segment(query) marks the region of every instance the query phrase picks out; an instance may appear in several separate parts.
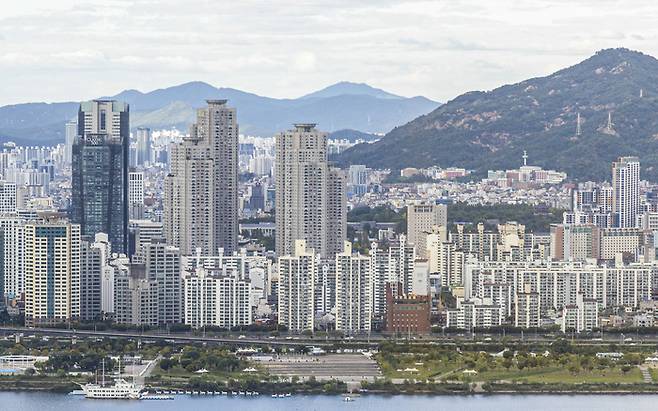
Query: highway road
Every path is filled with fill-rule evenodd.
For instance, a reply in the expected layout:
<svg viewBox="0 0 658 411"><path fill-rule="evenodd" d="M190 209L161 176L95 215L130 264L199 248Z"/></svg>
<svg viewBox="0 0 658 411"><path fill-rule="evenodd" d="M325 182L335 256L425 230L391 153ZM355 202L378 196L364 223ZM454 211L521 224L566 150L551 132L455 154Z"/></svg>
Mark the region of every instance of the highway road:
<svg viewBox="0 0 658 411"><path fill-rule="evenodd" d="M160 333L152 332L144 333L136 332L79 330L73 329L37 328L23 327L12 327L0 326L0 334L12 334L21 333L25 335L61 336L125 338L147 340L164 340L178 343L197 342L238 345L242 346L261 345L286 346L312 345L315 346L330 346L336 343L336 340L311 339L305 337L286 337L272 338L268 335L260 336L249 335L249 336L237 333L233 336L228 337L212 336L203 336L181 333ZM378 344L373 341L372 345L376 346Z"/></svg>
<svg viewBox="0 0 658 411"><path fill-rule="evenodd" d="M432 343L437 344L483 344L501 342L503 334L497 333L481 333L474 336L469 334L453 334L394 339L389 336L378 334L373 334L368 338L356 338L319 337L314 338L302 335L295 335L274 337L267 334L241 333L237 332L233 335L228 336L208 335L195 335L191 333L170 333L153 331L147 332L125 331L102 331L67 329L16 327L17 326L0 326L0 334L6 335L20 333L25 335L96 337L123 338L140 339L144 341L168 341L174 343L180 343L199 342L240 346L256 346L260 345L279 346L297 346L301 345L323 347L333 346L338 343L348 346L369 347L375 347L380 343L386 341L403 343L422 344ZM647 345L658 345L658 335L643 335L635 333L626 334L610 333L604 334L603 339L598 333L593 337L583 338L576 335L556 333L551 335L540 332L505 333L505 341L533 343L538 342L549 343L559 338L566 338L579 345L623 344L634 345L638 344Z"/></svg>

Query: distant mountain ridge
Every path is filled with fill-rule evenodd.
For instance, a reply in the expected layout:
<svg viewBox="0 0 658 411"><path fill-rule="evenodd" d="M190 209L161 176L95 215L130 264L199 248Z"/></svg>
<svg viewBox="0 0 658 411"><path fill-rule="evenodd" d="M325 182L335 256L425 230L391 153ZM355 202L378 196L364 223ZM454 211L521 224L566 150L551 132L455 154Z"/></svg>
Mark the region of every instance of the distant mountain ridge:
<svg viewBox="0 0 658 411"><path fill-rule="evenodd" d="M329 138L334 139L343 140L347 140L351 142L355 142L356 140L373 141L381 138L381 135L371 134L373 133L367 133L356 130L346 129L337 130L329 134Z"/></svg>
<svg viewBox="0 0 658 411"><path fill-rule="evenodd" d="M344 152L336 160L343 164L366 164L372 167L391 168L439 166L462 166L484 174L487 170L519 167L524 149L528 152L530 164L566 171L572 178L600 180L609 179L611 162L620 155L638 155L642 162L642 178L658 180L658 60L642 53L621 48L602 50L586 60L545 77L534 78L486 92L477 91L464 94L390 132L375 143L358 145ZM581 132L577 133L577 119L579 115Z"/></svg>
<svg viewBox="0 0 658 411"><path fill-rule="evenodd" d="M327 87L318 91L303 96L301 99L333 97L341 95L366 95L378 98L395 99L405 99L402 97L398 96L377 88L372 87L364 83L355 83L343 81Z"/></svg>
<svg viewBox="0 0 658 411"><path fill-rule="evenodd" d="M324 131L330 132L343 129L353 129L368 133L383 133L435 108L440 104L423 97L402 97L362 84L342 82L296 99L278 99L265 97L231 88L218 88L203 82L190 82L145 93L136 90L126 90L116 95L103 97L127 102L131 107L131 128L143 126L155 128L177 128L185 131L194 120L196 109L204 106L206 99L220 98L229 99L229 105L237 109L240 132L244 134L268 137L279 131L287 129L295 122L315 122ZM46 145L64 141L64 123L75 117L78 107L78 102L58 103L27 103L0 107L0 141L12 140L19 144Z"/></svg>

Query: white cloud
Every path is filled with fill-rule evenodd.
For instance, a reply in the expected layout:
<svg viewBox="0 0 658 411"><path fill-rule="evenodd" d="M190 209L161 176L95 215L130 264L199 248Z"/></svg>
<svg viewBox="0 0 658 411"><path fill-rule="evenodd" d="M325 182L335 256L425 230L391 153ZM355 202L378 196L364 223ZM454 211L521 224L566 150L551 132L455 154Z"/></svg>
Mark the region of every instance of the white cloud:
<svg viewBox="0 0 658 411"><path fill-rule="evenodd" d="M295 97L341 80L365 82L401 95L423 95L444 101L471 89L487 89L551 72L575 63L602 48L624 46L658 56L658 4L641 0L434 0L332 0L239 0L103 0L23 0L6 4L0 17L0 104L28 101L76 100L111 94L125 88L136 88L144 91L192 80L200 80L275 97Z"/></svg>
<svg viewBox="0 0 658 411"><path fill-rule="evenodd" d="M296 71L307 72L314 70L316 67L317 57L313 52L305 51L296 54L293 59L293 64L291 68Z"/></svg>

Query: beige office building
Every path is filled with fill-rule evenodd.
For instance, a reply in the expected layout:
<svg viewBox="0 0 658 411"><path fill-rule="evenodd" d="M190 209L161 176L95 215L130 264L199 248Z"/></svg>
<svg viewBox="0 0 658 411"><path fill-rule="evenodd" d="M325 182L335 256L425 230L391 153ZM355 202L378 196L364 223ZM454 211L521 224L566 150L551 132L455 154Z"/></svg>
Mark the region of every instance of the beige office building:
<svg viewBox="0 0 658 411"><path fill-rule="evenodd" d="M427 258L426 238L428 233L435 232L438 227L447 226L447 206L442 204L412 204L407 206L407 240L416 247L419 258ZM448 238L443 238L444 242Z"/></svg>

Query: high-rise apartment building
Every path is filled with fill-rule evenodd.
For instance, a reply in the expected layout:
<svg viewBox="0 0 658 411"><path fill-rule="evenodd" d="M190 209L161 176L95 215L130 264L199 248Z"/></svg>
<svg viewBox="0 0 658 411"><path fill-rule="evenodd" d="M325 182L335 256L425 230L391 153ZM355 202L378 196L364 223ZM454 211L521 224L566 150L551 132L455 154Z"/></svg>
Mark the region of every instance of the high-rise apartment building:
<svg viewBox="0 0 658 411"><path fill-rule="evenodd" d="M298 332L314 329L314 300L316 260L316 255L313 249L307 249L306 240L296 240L292 255L278 257L278 323L286 326L291 331Z"/></svg>
<svg viewBox="0 0 658 411"><path fill-rule="evenodd" d="M11 297L20 297L25 290L24 243L25 239L24 230L23 219L15 215L2 215L0 219L0 277L2 280L3 292L0 296L4 294Z"/></svg>
<svg viewBox="0 0 658 411"><path fill-rule="evenodd" d="M452 240L444 240L447 236L447 227L442 227L435 233L426 235L426 249L429 266L429 272L438 275L441 286L459 287L463 284L464 264L466 259L466 255Z"/></svg>
<svg viewBox="0 0 658 411"><path fill-rule="evenodd" d="M0 214L15 213L17 205L17 188L15 183L0 180Z"/></svg>
<svg viewBox="0 0 658 411"><path fill-rule="evenodd" d="M157 308L157 324L164 324L182 323L182 291L181 268L181 255L178 248L167 245L164 239L154 239L151 243L145 244L135 256L134 260L135 264L144 266L144 278L151 283L150 287L155 288L157 297L155 304Z"/></svg>
<svg viewBox="0 0 658 411"><path fill-rule="evenodd" d="M145 205L144 202L144 173L132 171L129 174L129 193L128 197L129 207L129 216L130 220L140 220L144 218Z"/></svg>
<svg viewBox="0 0 658 411"><path fill-rule="evenodd" d="M338 168L330 168L328 173L327 184L326 209L326 255L323 255L324 258L332 258L337 254L342 252L347 235L347 209L346 186L346 173Z"/></svg>
<svg viewBox="0 0 658 411"><path fill-rule="evenodd" d="M145 268L145 264L129 264L127 259L121 259L112 263L115 267L113 274L113 297L114 318L115 322L121 324L128 324L157 326L162 324L159 319L159 297L158 288L156 282L148 279Z"/></svg>
<svg viewBox="0 0 658 411"><path fill-rule="evenodd" d="M361 196L367 192L368 176L368 170L365 165L350 165L348 172L348 191L349 195L357 196Z"/></svg>
<svg viewBox="0 0 658 411"><path fill-rule="evenodd" d="M295 124L295 128L278 134L276 138L276 251L278 256L290 255L294 249L296 240L305 240L308 246L325 258L333 258L343 244L346 233L346 200L345 193L346 177L343 172L329 168L327 158L327 133L318 131L313 124Z"/></svg>
<svg viewBox="0 0 658 411"><path fill-rule="evenodd" d="M447 226L447 206L443 204L412 204L407 206L407 238L410 243L416 246L419 257L423 258L427 258L427 253L426 240L427 234L432 232L436 227ZM442 239L447 241L447 238Z"/></svg>
<svg viewBox="0 0 658 411"><path fill-rule="evenodd" d="M249 280L241 279L236 270L228 276L216 271L208 271L203 268L198 268L192 272L187 271L183 276L184 290L183 294L184 300L184 322L194 328L199 328L207 325L228 328L244 325L252 324L252 313L251 298L252 286Z"/></svg>
<svg viewBox="0 0 658 411"><path fill-rule="evenodd" d="M36 223L25 224L25 324L30 326L63 322L78 318L80 313L80 225L55 220Z"/></svg>
<svg viewBox="0 0 658 411"><path fill-rule="evenodd" d="M93 241L88 237L82 237L81 241L80 258L80 321L92 321L100 319L102 312L102 279L104 271L107 267L111 251L107 234L103 233L97 233Z"/></svg>
<svg viewBox="0 0 658 411"><path fill-rule="evenodd" d="M601 246L601 229L592 224L575 225L555 224L550 227L551 243L551 259L558 261L564 260L571 261L583 261L587 259L598 259L600 256Z"/></svg>
<svg viewBox="0 0 658 411"><path fill-rule="evenodd" d="M351 333L367 332L371 330L373 310L373 286L371 266L371 259L367 256L352 252L352 243L346 242L344 246L344 251L336 255L336 296L335 300L336 314L336 330Z"/></svg>
<svg viewBox="0 0 658 411"><path fill-rule="evenodd" d="M78 132L72 148L72 200L70 213L72 222L80 225L82 235L91 236L101 232L108 234L113 251L126 253L128 244L128 160L129 138L129 108L127 104L115 101L95 100L81 103L78 116Z"/></svg>
<svg viewBox="0 0 658 411"><path fill-rule="evenodd" d="M195 254L197 249L201 249L203 254L216 255L221 247L228 256L237 250L238 223L238 128L235 109L227 106L225 100L208 100L208 107L197 111L197 122L190 128L190 137L184 139L183 143L173 146L171 150L171 173L165 178L164 225L165 235L170 244L180 247L183 254Z"/></svg>
<svg viewBox="0 0 658 411"><path fill-rule="evenodd" d="M143 166L151 162L151 129L144 127L139 127L136 132L136 137L135 139L137 144L136 151L136 165Z"/></svg>
<svg viewBox="0 0 658 411"><path fill-rule="evenodd" d="M76 121L68 121L65 126L65 138L64 157L64 161L66 165L71 165L72 159L72 150L75 139L78 133L78 127Z"/></svg>
<svg viewBox="0 0 658 411"><path fill-rule="evenodd" d="M620 157L612 164L612 184L613 188L612 209L616 223L616 227L623 228L636 227L636 217L639 213L640 201L639 185L640 181L640 163L638 157Z"/></svg>
<svg viewBox="0 0 658 411"><path fill-rule="evenodd" d="M514 322L515 327L526 328L539 328L541 325L541 320L540 297L538 292L531 290L530 286L526 284L523 291L517 292L515 298L515 324Z"/></svg>
<svg viewBox="0 0 658 411"><path fill-rule="evenodd" d="M150 243L154 240L163 238L164 235L163 230L163 224L160 222L156 222L149 220L131 220L129 224L129 245L128 256L131 257L145 245Z"/></svg>
<svg viewBox="0 0 658 411"><path fill-rule="evenodd" d="M415 247L406 240L406 236L401 235L398 241L390 243L387 247L380 247L377 243L373 243L370 250L373 284L374 313L379 316L384 316L386 312L386 290L388 285L393 284L393 291L397 293L400 284L404 294L413 294L413 277L416 258Z"/></svg>

